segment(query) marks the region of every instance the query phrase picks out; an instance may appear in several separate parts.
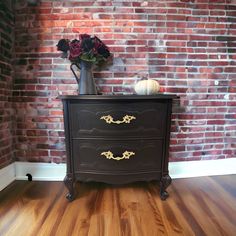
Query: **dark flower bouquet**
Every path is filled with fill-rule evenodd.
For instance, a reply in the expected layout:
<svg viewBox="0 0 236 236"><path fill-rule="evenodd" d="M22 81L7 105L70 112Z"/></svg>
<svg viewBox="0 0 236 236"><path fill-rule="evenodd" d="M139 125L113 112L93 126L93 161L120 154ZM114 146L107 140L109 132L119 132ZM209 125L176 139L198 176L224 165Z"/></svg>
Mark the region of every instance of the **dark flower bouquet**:
<svg viewBox="0 0 236 236"><path fill-rule="evenodd" d="M67 39L60 39L57 45L57 50L63 52L62 57L63 58L67 58L73 63L79 65L81 61L81 60L91 62L94 64L99 65L106 61L111 55L107 46L97 37L96 36L92 37L90 35L86 34L83 34L79 35L79 40L75 39L71 41Z"/></svg>

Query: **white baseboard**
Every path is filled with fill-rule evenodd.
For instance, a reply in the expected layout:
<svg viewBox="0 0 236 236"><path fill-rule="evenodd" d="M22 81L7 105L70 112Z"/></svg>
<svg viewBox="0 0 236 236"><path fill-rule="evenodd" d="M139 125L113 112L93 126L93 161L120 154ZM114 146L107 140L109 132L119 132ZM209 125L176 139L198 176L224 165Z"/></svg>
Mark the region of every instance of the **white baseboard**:
<svg viewBox="0 0 236 236"><path fill-rule="evenodd" d="M198 161L194 161L174 162L170 162L169 165L169 171L170 175L173 179L180 178L188 178L193 177L208 176L221 175L225 175L236 174L236 158L231 158L227 159L209 160Z"/></svg>
<svg viewBox="0 0 236 236"><path fill-rule="evenodd" d="M32 180L45 181L61 181L64 179L66 172L66 164L42 163L16 162L0 170L0 191L8 185L15 180L28 180L27 174L30 174L32 176ZM169 162L169 171L170 175L173 179L206 176L223 175L236 174L236 158L229 159L212 160L200 161L196 161L174 162Z"/></svg>
<svg viewBox="0 0 236 236"><path fill-rule="evenodd" d="M15 164L13 163L1 169L0 170L0 191L4 189L6 187L12 182L15 180Z"/></svg>
<svg viewBox="0 0 236 236"><path fill-rule="evenodd" d="M41 163L21 162L15 162L16 176L16 180L28 180L27 174L29 174L32 176L32 180L47 181L61 181L64 179L66 172L66 164L45 163Z"/></svg>

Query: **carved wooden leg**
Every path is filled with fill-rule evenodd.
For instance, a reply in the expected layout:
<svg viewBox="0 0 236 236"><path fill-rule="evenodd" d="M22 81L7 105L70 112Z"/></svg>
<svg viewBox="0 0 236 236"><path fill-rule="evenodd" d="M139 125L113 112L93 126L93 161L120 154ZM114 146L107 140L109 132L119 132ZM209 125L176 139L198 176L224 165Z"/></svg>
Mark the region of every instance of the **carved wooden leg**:
<svg viewBox="0 0 236 236"><path fill-rule="evenodd" d="M169 195L167 191L166 192L166 188L170 185L172 181L171 177L167 174L167 175L162 176L160 183L160 194L161 200L165 200L167 199Z"/></svg>
<svg viewBox="0 0 236 236"><path fill-rule="evenodd" d="M68 200L69 201L73 201L75 196L74 185L74 179L72 174L67 174L64 179L64 183L67 188L69 191L66 196L66 197Z"/></svg>

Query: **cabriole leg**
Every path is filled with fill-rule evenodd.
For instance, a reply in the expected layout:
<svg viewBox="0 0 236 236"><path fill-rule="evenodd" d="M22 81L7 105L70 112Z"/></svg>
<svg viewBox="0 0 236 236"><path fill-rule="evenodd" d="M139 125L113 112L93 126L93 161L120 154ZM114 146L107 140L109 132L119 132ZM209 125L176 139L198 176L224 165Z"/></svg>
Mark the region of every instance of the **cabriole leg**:
<svg viewBox="0 0 236 236"><path fill-rule="evenodd" d="M74 178L72 174L67 174L64 179L64 183L67 188L69 191L66 196L66 197L68 200L69 201L73 201L75 196L74 183Z"/></svg>
<svg viewBox="0 0 236 236"><path fill-rule="evenodd" d="M160 183L160 194L161 200L165 200L167 199L169 195L167 191L166 192L167 187L171 184L172 180L170 176L168 174L163 176L162 177Z"/></svg>

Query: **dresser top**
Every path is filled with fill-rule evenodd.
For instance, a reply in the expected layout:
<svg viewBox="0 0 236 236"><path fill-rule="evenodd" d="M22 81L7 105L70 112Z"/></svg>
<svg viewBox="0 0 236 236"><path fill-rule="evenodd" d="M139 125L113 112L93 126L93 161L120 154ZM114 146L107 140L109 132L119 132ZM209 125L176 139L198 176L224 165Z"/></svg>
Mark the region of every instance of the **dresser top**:
<svg viewBox="0 0 236 236"><path fill-rule="evenodd" d="M58 96L59 99L64 100L141 100L139 99L143 100L164 99L171 99L178 98L176 95L172 94L158 94L156 95L62 95Z"/></svg>

